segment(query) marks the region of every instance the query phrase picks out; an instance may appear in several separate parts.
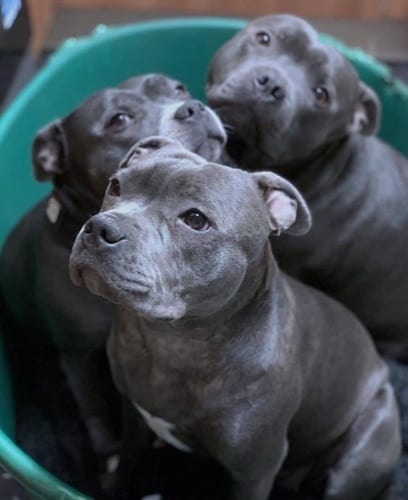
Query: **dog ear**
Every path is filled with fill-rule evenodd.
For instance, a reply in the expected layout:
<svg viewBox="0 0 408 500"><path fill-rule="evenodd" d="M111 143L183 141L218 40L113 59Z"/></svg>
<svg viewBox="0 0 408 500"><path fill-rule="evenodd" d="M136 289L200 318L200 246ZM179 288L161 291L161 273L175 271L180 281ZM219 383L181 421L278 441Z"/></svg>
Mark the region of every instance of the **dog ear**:
<svg viewBox="0 0 408 500"><path fill-rule="evenodd" d="M372 89L360 81L359 84L359 96L350 130L352 132L359 133L365 135L374 135L378 130L381 118L381 105L377 95Z"/></svg>
<svg viewBox="0 0 408 500"><path fill-rule="evenodd" d="M67 158L67 145L61 121L57 119L39 130L35 135L32 147L32 159L35 177L39 181L46 181L50 180L55 176L62 174L66 170Z"/></svg>
<svg viewBox="0 0 408 500"><path fill-rule="evenodd" d="M305 201L299 192L292 184L281 177L271 172L261 172L252 174L255 178L258 186L261 190L268 210L270 223L271 232L276 235L280 235L283 232L293 235L302 235L308 232L312 224L310 212Z"/></svg>

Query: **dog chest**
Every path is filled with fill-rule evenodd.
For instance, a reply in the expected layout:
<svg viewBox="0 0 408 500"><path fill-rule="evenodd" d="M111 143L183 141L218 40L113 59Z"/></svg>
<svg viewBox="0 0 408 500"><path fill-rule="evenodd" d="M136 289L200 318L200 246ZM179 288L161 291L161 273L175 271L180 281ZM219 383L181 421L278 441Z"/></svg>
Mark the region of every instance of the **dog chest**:
<svg viewBox="0 0 408 500"><path fill-rule="evenodd" d="M154 416L147 411L136 403L133 403L136 408L142 416L150 429L160 438L164 441L176 448L182 451L187 452L191 452L192 450L190 446L189 446L173 435L174 430L175 432L176 427L175 425L159 417Z"/></svg>

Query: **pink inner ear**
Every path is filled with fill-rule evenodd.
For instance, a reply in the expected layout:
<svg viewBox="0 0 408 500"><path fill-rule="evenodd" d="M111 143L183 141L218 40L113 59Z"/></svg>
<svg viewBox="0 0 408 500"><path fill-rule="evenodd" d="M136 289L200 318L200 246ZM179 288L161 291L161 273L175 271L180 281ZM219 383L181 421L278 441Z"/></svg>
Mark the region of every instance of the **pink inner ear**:
<svg viewBox="0 0 408 500"><path fill-rule="evenodd" d="M59 174L63 172L63 168L61 164L61 159L62 153L60 144L55 142L50 142L42 147L34 159L39 165L45 174Z"/></svg>
<svg viewBox="0 0 408 500"><path fill-rule="evenodd" d="M297 211L297 202L281 191L273 189L267 197L266 201L271 221L271 227L279 233L286 230L293 225L296 219Z"/></svg>

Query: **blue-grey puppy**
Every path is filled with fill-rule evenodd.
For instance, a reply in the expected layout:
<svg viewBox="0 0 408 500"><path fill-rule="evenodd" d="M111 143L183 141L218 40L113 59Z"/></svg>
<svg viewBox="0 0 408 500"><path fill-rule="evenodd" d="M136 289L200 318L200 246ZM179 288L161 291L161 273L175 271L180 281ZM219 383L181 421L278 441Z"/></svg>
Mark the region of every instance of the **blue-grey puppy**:
<svg viewBox="0 0 408 500"><path fill-rule="evenodd" d="M99 210L109 178L116 169L120 161L135 142L153 134L163 134L180 141L188 148L210 160L217 160L227 137L220 121L213 112L199 101L193 100L186 89L180 82L161 75L151 74L133 78L114 88L104 89L77 106L68 116L54 121L38 132L34 138L32 155L35 176L40 181L50 180L53 184L52 193L39 202L22 220L8 237L0 257L0 288L15 323L22 334L14 340L22 345L29 336L40 336L33 344L41 343L41 338L52 339L61 351L62 364L90 434L96 452L100 455L109 455L116 447L113 418L118 409L114 402L113 386L105 357L105 344L111 322L111 305L83 289L74 288L69 276L69 256L75 236L87 219Z"/></svg>
<svg viewBox="0 0 408 500"><path fill-rule="evenodd" d="M100 213L88 220L75 240L70 262L72 281L116 304L116 320L108 342L108 352L115 383L122 394L133 406L133 416L125 429L121 481L138 485L135 469L150 441L147 426L163 439L184 452L199 451L216 459L231 474L231 500L266 500L279 473L286 475L286 486L306 489L306 484L326 500L372 500L382 493L399 458L401 445L398 412L385 365L378 356L369 336L356 318L339 303L281 273L272 254L269 236L283 233L301 235L310 229L310 214L299 192L288 182L270 172L250 173L211 163L190 152L176 142L156 137L139 142L112 178ZM117 498L133 498L122 492Z"/></svg>
<svg viewBox="0 0 408 500"><path fill-rule="evenodd" d="M307 283L322 289L348 306L362 320L383 350L408 361L408 262L405 255L408 244L408 161L375 136L380 118L380 105L374 92L363 83L350 63L335 49L320 42L314 29L302 19L287 15L273 15L256 19L218 50L210 66L207 88L209 102L232 131L229 152L240 167L275 171L294 183L304 196L312 212L314 223L312 230L302 239L283 237L275 247L276 255L283 269Z"/></svg>

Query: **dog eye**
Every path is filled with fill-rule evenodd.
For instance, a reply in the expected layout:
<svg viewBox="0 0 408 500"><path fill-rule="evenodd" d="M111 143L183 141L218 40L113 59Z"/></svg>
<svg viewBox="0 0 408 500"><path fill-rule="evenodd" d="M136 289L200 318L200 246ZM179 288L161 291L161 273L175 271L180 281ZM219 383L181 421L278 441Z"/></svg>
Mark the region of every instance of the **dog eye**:
<svg viewBox="0 0 408 500"><path fill-rule="evenodd" d="M319 103L326 104L329 102L329 94L327 90L325 88L321 87L317 87L313 89L313 90L316 99Z"/></svg>
<svg viewBox="0 0 408 500"><path fill-rule="evenodd" d="M191 228L196 231L204 231L206 230L211 226L206 216L196 209L192 209L182 214L181 218L185 224Z"/></svg>
<svg viewBox="0 0 408 500"><path fill-rule="evenodd" d="M120 184L119 180L115 178L112 178L110 182L107 190L107 194L111 196L118 197L119 197L121 193Z"/></svg>
<svg viewBox="0 0 408 500"><path fill-rule="evenodd" d="M182 84L178 84L175 88L175 94L179 96L185 96L183 95L187 94L187 89Z"/></svg>
<svg viewBox="0 0 408 500"><path fill-rule="evenodd" d="M112 117L108 123L108 128L111 128L117 130L121 130L124 128L131 122L132 118L131 116L125 113L117 113Z"/></svg>
<svg viewBox="0 0 408 500"><path fill-rule="evenodd" d="M263 31L256 33L256 39L259 44L264 45L269 45L270 41L270 35L267 33Z"/></svg>

